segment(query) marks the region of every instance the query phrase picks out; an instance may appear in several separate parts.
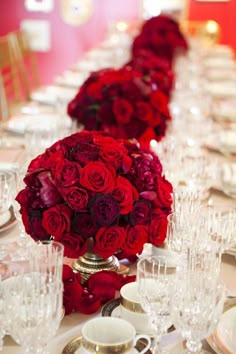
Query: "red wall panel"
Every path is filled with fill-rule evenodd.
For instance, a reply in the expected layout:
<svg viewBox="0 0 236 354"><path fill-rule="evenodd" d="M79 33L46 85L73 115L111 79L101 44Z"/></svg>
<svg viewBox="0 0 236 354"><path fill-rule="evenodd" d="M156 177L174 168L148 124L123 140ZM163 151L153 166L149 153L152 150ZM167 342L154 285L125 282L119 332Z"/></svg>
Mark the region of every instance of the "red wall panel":
<svg viewBox="0 0 236 354"><path fill-rule="evenodd" d="M205 1L189 0L189 19L194 20L206 20L211 19L216 21L220 24L222 32L221 38L221 42L225 44L229 44L236 49L236 38L235 34L236 28L236 0L230 0L225 2L217 1Z"/></svg>
<svg viewBox="0 0 236 354"><path fill-rule="evenodd" d="M54 76L60 74L63 70L67 69L81 57L83 52L94 46L103 40L107 29L109 25L113 20L128 19L135 19L138 17L139 5L139 0L93 0L94 7L94 11L92 16L88 22L79 26L71 26L64 23L60 16L60 0L54 0L55 5L53 10L50 14L29 12L25 9L23 0L0 0L0 36L19 28L20 21L24 19L38 19L50 21L51 31L51 51L44 53L37 53L39 65L41 80L43 84L51 83Z"/></svg>

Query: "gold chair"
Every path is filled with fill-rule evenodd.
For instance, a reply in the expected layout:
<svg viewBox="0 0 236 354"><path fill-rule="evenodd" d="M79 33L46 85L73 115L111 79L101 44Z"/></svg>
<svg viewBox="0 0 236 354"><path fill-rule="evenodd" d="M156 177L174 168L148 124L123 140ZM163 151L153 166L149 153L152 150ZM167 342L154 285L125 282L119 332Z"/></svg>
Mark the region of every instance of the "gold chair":
<svg viewBox="0 0 236 354"><path fill-rule="evenodd" d="M8 36L0 37L0 120L7 119L11 115L14 108L23 101L23 97L19 77L17 67L15 64L10 42L9 38Z"/></svg>
<svg viewBox="0 0 236 354"><path fill-rule="evenodd" d="M22 84L25 94L27 100L30 100L30 96L32 92L40 86L40 83L37 63L37 59L35 53L31 50L28 39L26 35L23 31L19 30L9 34L9 38L11 45L15 62L17 63Z"/></svg>
<svg viewBox="0 0 236 354"><path fill-rule="evenodd" d="M202 40L203 44L207 46L211 46L219 42L220 40L221 30L220 26L217 22L212 20L204 21L200 21L182 20L180 24L182 31L187 35L191 37L196 37Z"/></svg>

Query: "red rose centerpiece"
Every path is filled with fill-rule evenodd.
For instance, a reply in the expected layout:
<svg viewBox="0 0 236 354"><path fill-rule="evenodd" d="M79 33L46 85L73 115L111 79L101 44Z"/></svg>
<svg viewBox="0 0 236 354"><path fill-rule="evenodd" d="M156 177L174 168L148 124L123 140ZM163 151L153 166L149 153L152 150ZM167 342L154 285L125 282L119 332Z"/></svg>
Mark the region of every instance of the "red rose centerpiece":
<svg viewBox="0 0 236 354"><path fill-rule="evenodd" d="M174 84L174 74L172 70L172 66L168 60L162 57L158 57L151 51L143 49L139 49L138 56L133 57L131 61L125 65L130 67L136 71L141 73L146 81L151 85L154 85L169 97Z"/></svg>
<svg viewBox="0 0 236 354"><path fill-rule="evenodd" d="M86 130L101 130L117 138L121 138L125 139L136 138L144 146L149 146L150 140L153 139L159 140L164 136L168 119L170 121L170 115L168 107L168 97L157 86L145 81L142 74L129 67L125 67L120 69L106 69L91 73L90 77L82 85L74 99L68 104L68 113L71 118L83 124Z"/></svg>
<svg viewBox="0 0 236 354"><path fill-rule="evenodd" d="M144 151L135 144L125 140L115 139L103 133L94 131L82 131L57 142L36 158L29 165L27 174L24 179L26 186L16 197L21 207L20 211L26 231L35 240L46 240L53 239L63 244L65 248L65 257L76 258L84 254L87 250L88 244L87 239L93 239L92 251L105 258L118 253L120 258L134 256L142 251L144 243L149 242L156 246L162 245L166 237L167 217L170 211L172 186L162 175L162 167L158 157Z"/></svg>
<svg viewBox="0 0 236 354"><path fill-rule="evenodd" d="M153 17L146 21L143 26L140 33L134 40L132 48L132 52L134 57L139 55L139 51L145 49L151 51L155 55L166 59L171 63L177 51L185 51L188 49L188 45L181 31L177 22L173 19L165 15L158 15L160 16Z"/></svg>

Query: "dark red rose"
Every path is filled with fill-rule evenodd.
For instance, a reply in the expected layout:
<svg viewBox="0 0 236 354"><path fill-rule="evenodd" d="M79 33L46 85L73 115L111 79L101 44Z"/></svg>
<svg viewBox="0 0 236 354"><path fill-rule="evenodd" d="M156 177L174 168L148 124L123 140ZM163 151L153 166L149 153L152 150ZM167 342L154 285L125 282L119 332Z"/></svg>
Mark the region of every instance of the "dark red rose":
<svg viewBox="0 0 236 354"><path fill-rule="evenodd" d="M80 170L80 184L85 188L93 192L100 193L111 193L114 188L114 184L115 184L113 176L109 169L108 169L104 163L95 161L94 162L90 161L86 166Z"/></svg>
<svg viewBox="0 0 236 354"><path fill-rule="evenodd" d="M42 223L42 217L41 213L36 211L37 212L33 211L29 213L29 219L27 220L27 224L29 220L29 232L32 237L35 241L42 240L48 240L50 237L50 233L46 232L48 231L44 229ZM25 219L23 216L23 220L25 223Z"/></svg>
<svg viewBox="0 0 236 354"><path fill-rule="evenodd" d="M79 213L75 215L72 221L72 227L73 231L79 234L85 238L88 238L94 236L98 229L98 225L96 224L96 220L94 220L90 213Z"/></svg>
<svg viewBox="0 0 236 354"><path fill-rule="evenodd" d="M63 235L64 234L69 232L70 230L72 212L70 208L67 206L63 204L59 204L55 206L48 209L43 212L42 223L43 228L51 235L53 236L55 240L59 241Z"/></svg>
<svg viewBox="0 0 236 354"><path fill-rule="evenodd" d="M101 227L98 231L95 236L95 242L93 246L93 250L94 252L99 254L101 257L106 258L114 254L120 247L123 243L125 239L126 235L124 228L117 226L113 226L109 227Z"/></svg>
<svg viewBox="0 0 236 354"><path fill-rule="evenodd" d="M56 182L58 186L62 187L66 187L74 185L78 183L79 182L80 172L81 167L78 163L67 160L63 160L57 167L55 173Z"/></svg>
<svg viewBox="0 0 236 354"><path fill-rule="evenodd" d="M102 98L102 91L103 87L100 82L93 82L92 84L87 87L87 91L88 97L89 95L92 99L97 100L101 100Z"/></svg>
<svg viewBox="0 0 236 354"><path fill-rule="evenodd" d="M138 199L138 194L137 190L133 187L129 180L121 176L117 176L116 183L112 194L115 199L117 200L120 210L120 214L129 214L131 211L133 207L133 202Z"/></svg>
<svg viewBox="0 0 236 354"><path fill-rule="evenodd" d="M119 212L120 214L120 209L118 204L115 198L110 194L98 194L95 196L90 201L90 212L92 217L95 221L97 225L102 226L109 226L113 224L118 222Z"/></svg>
<svg viewBox="0 0 236 354"><path fill-rule="evenodd" d="M79 188L76 186L72 186L70 187L61 189L61 192L64 199L68 204L72 210L79 212L82 212L87 210L88 202L89 197L87 192L85 189Z"/></svg>
<svg viewBox="0 0 236 354"><path fill-rule="evenodd" d="M134 255L141 252L143 248L144 242L145 244L148 240L148 229L146 226L142 225L137 225L133 226L128 226L126 230L126 237L122 245L122 250L126 252L129 255Z"/></svg>
<svg viewBox="0 0 236 354"><path fill-rule="evenodd" d="M154 216L153 217L151 223L149 227L149 242L153 244L155 246L161 246L164 242L166 237L167 227L167 216L160 210L158 215Z"/></svg>
<svg viewBox="0 0 236 354"><path fill-rule="evenodd" d="M84 241L86 240L79 235L80 234L73 233L69 232L71 233L64 234L62 239L60 241L64 246L64 256L70 258L77 258L87 252L87 242Z"/></svg>
<svg viewBox="0 0 236 354"><path fill-rule="evenodd" d="M115 116L118 123L122 124L126 124L130 122L131 117L133 113L133 109L132 105L125 99L123 98L118 98L114 100L113 107L113 112Z"/></svg>
<svg viewBox="0 0 236 354"><path fill-rule="evenodd" d="M130 214L130 221L131 225L146 224L150 223L152 216L152 211L151 204L149 201L145 200L139 200L134 202L133 208Z"/></svg>
<svg viewBox="0 0 236 354"><path fill-rule="evenodd" d="M93 142L80 142L82 143L76 145L70 153L70 158L73 160L77 161L81 166L85 166L89 161L93 161L98 159L99 153L99 147L91 143Z"/></svg>

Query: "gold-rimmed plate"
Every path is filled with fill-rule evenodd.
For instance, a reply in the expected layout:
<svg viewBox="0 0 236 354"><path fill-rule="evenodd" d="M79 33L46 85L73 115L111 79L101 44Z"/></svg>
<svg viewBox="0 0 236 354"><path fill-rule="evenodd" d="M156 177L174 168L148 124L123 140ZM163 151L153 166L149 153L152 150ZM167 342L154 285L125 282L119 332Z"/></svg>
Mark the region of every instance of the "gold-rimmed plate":
<svg viewBox="0 0 236 354"><path fill-rule="evenodd" d="M69 342L67 344L62 351L62 354L85 354L85 351L83 350L81 345L82 341L82 337L80 336L77 337L73 339ZM131 350L130 354L137 354L142 350L144 349L145 345L145 344L142 340L138 340L138 341L135 348L132 350ZM149 354L152 354L152 351L150 349L145 353Z"/></svg>
<svg viewBox="0 0 236 354"><path fill-rule="evenodd" d="M9 207L11 208L3 215L1 220L0 221L0 233L7 230L13 226L16 222L17 221L15 217L13 207Z"/></svg>
<svg viewBox="0 0 236 354"><path fill-rule="evenodd" d="M225 354L225 352L221 346L221 345L217 339L216 330L214 333L207 338L206 339L206 340L209 345L214 351L215 353L220 354ZM227 299L224 306L224 312L228 311L229 310L236 306L236 298L231 298L233 299Z"/></svg>

